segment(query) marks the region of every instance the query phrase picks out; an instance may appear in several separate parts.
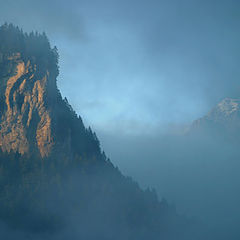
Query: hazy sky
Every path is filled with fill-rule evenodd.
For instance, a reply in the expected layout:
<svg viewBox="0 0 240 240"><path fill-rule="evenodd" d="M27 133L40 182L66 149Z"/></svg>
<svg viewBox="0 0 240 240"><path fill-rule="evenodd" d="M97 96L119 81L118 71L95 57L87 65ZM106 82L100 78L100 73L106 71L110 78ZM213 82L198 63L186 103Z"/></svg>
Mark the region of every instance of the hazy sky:
<svg viewBox="0 0 240 240"><path fill-rule="evenodd" d="M240 2L236 0L133 0L95 0L41 1L19 0L0 0L0 22L12 22L27 31L33 30L46 31L52 43L58 46L60 54L60 75L58 79L58 84L63 96L67 96L76 111L82 116L86 123L91 125L98 131L105 131L127 133L137 133L150 132L166 124L183 124L203 115L215 104L221 99L227 96L237 97L240 89L238 84L240 52L239 44L240 40Z"/></svg>

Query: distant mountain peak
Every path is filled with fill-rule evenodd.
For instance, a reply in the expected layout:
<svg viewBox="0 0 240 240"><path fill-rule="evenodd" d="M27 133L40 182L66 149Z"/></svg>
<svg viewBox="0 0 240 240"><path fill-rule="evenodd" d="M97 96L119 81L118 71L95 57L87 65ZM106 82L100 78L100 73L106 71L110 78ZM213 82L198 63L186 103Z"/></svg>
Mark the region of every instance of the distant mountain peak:
<svg viewBox="0 0 240 240"><path fill-rule="evenodd" d="M236 98L225 98L214 107L209 113L193 122L193 123L188 132L189 133L199 133L206 136L210 136L211 135L230 139L234 139L234 141L239 137L238 133L240 129L240 99Z"/></svg>
<svg viewBox="0 0 240 240"><path fill-rule="evenodd" d="M220 115L228 117L229 116L239 111L240 107L240 99L225 98L214 108L213 109L208 115L208 116L215 115Z"/></svg>

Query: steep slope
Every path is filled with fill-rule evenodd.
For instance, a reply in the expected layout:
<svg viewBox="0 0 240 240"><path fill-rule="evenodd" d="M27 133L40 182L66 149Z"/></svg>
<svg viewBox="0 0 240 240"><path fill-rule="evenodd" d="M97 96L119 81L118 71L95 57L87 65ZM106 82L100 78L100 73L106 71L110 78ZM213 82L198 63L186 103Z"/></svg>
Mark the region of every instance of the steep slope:
<svg viewBox="0 0 240 240"><path fill-rule="evenodd" d="M104 239L173 239L197 239L201 234L197 224L177 215L174 209L164 201L158 201L155 191L151 190L142 191L138 185L129 178L124 177L100 149L100 145L95 133L85 128L81 119L73 110L66 100L63 100L56 84L56 78L58 74L58 56L56 48L52 49L45 34L26 34L14 26L5 24L0 29L0 96L1 100L0 109L1 114L0 129L0 219L12 228L17 229L33 239L49 235L51 239Z"/></svg>
<svg viewBox="0 0 240 240"><path fill-rule="evenodd" d="M56 48L51 49L48 40L45 35L33 34L26 36L18 29L12 26L5 25L1 27L0 40L1 44L0 61L0 75L1 79L0 88L1 107L0 138L0 145L3 151L11 151L23 154L32 152L39 153L43 158L49 156L53 151L57 152L60 145L63 153L69 154L75 152L87 154L100 150L97 146L99 143L95 136L91 131L86 130L80 118L76 115L67 101L62 99L61 95L56 86L56 78L58 74L57 60L58 56ZM15 43L11 45L12 39L16 39Z"/></svg>
<svg viewBox="0 0 240 240"><path fill-rule="evenodd" d="M52 119L50 115L50 110L47 105L48 99L56 98L57 94L56 81L57 71L57 67L53 60L57 58L57 54L55 49L51 50L47 39L45 35L40 36L32 34L27 37L18 29L16 29L12 26L5 25L1 27L0 39L1 43L0 60L0 70L1 84L0 82L1 116L0 145L3 151L11 151L18 152L22 154L27 153L37 147L42 157L48 156L53 146L52 132ZM51 66L52 62L56 66ZM12 43L15 39L16 43Z"/></svg>

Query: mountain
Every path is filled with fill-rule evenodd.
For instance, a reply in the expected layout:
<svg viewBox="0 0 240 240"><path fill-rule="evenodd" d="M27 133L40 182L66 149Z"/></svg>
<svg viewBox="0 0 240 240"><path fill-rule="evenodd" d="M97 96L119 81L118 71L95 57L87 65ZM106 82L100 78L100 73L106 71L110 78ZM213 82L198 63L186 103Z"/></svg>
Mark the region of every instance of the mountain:
<svg viewBox="0 0 240 240"><path fill-rule="evenodd" d="M57 48L51 49L46 35L34 34L26 35L12 26L4 25L1 29L1 34L0 39L1 43L0 60L0 73L1 81L0 90L1 105L0 142L3 152L18 152L22 154L33 152L39 153L42 158L47 157L55 150L56 151L60 147L62 153L70 154L75 153L94 154L100 152L99 143L95 134L85 128L80 117L78 117L66 100L63 100L59 91L56 85L56 78L58 74L58 68L57 64L58 58Z"/></svg>
<svg viewBox="0 0 240 240"><path fill-rule="evenodd" d="M58 63L58 53L56 47L52 48L45 34L33 33L27 34L13 25L6 24L0 27L0 109L1 116L0 123L0 224L0 228L5 239L87 239L91 240L124 239L200 239L202 229L202 225L177 214L174 208L170 206L165 200L159 201L154 190L142 190L131 178L123 176L119 170L112 164L100 147L100 143L95 133L89 128L85 128L81 118L74 111L66 99L63 99L57 87Z"/></svg>
<svg viewBox="0 0 240 240"><path fill-rule="evenodd" d="M236 142L239 138L240 124L240 99L226 98L219 103L207 114L203 117L193 122L192 126L190 128L189 133L195 134L196 133L200 134L206 137L206 136L214 138L217 137L221 139L226 139L232 142Z"/></svg>

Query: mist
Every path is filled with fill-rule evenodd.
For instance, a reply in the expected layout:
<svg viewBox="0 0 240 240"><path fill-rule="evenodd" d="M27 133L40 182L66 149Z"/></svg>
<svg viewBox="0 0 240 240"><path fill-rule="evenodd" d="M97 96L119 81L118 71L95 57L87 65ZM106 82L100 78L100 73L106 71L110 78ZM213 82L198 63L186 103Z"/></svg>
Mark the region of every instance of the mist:
<svg viewBox="0 0 240 240"><path fill-rule="evenodd" d="M202 221L219 233L218 239L237 239L239 236L238 224L240 219L239 202L240 198L239 187L239 169L240 165L239 160L239 148L237 142L230 142L227 135L221 136L214 136L194 134L164 134L132 136L125 136L107 135L103 133L100 138L106 150L115 164L122 170L125 175L131 176L138 181L143 188L152 187L156 189L159 196L167 199L170 204L174 205L179 213L194 217Z"/></svg>

